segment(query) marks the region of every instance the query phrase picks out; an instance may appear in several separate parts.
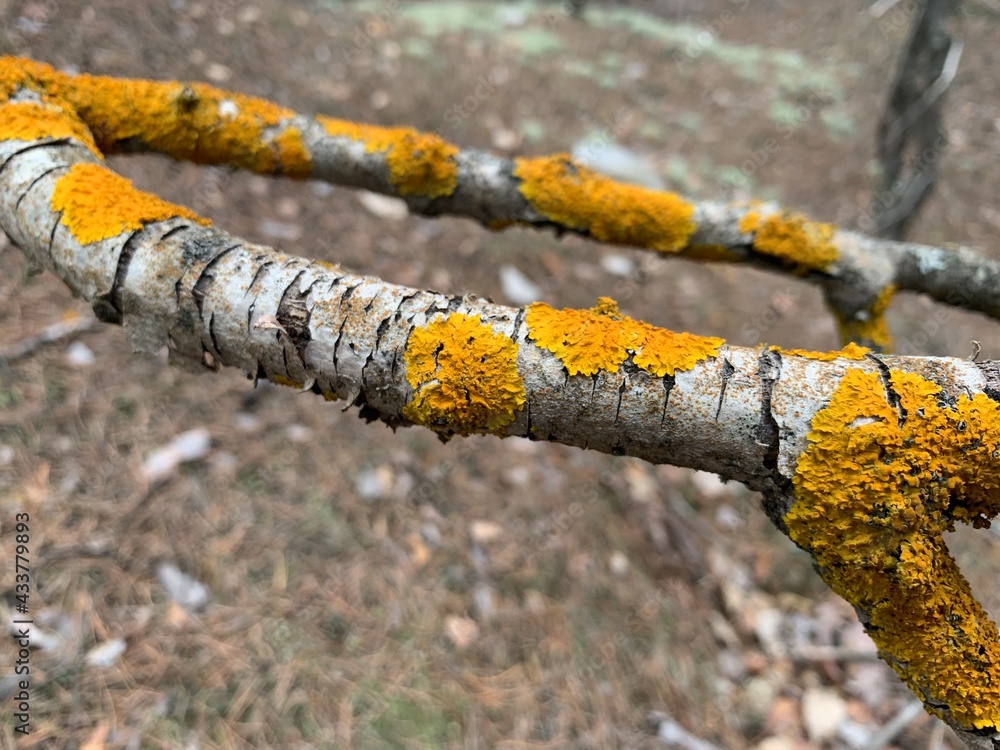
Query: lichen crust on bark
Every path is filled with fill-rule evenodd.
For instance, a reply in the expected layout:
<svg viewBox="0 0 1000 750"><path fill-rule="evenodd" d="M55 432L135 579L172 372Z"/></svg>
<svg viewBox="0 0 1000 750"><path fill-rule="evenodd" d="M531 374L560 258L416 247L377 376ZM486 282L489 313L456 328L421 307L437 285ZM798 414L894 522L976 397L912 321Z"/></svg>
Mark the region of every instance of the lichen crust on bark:
<svg viewBox="0 0 1000 750"><path fill-rule="evenodd" d="M950 399L938 384L917 374L888 369L876 373L852 368L845 373L828 404L813 417L808 447L799 458L794 478L796 502L784 519L792 539L813 556L825 581L856 608L883 657L924 701L926 706L954 724L975 729L995 729L1000 722L1000 634L973 595L946 546L942 535L960 521L983 527L997 514L1000 476L1000 406L983 393Z"/></svg>
<svg viewBox="0 0 1000 750"><path fill-rule="evenodd" d="M591 310L554 309L543 302L528 305L526 316L530 339L559 358L570 375L592 375L602 370L616 372L629 356L637 367L657 377L672 376L679 370L686 370L699 361L716 355L724 342L722 338L698 336L661 329L621 314L614 300L603 296Z"/></svg>
<svg viewBox="0 0 1000 750"><path fill-rule="evenodd" d="M450 195L455 190L458 180L458 165L456 159L459 149L436 135L401 127L389 128L360 124L329 117L320 116L316 118L330 137L344 138L363 144L367 153L384 153L390 182L403 196L423 196L434 198Z"/></svg>
<svg viewBox="0 0 1000 750"><path fill-rule="evenodd" d="M521 181L519 190L534 209L545 219L573 228L603 242L641 246L672 254L684 248L697 227L693 219L694 205L673 193L666 193L636 186L620 184L576 162L567 153L554 156L516 159L513 175Z"/></svg>
<svg viewBox="0 0 1000 750"><path fill-rule="evenodd" d="M833 239L837 229L833 225L810 220L800 214L790 213L771 213L763 217L760 210L749 210L742 218L739 225L742 232L751 235L753 249L762 254L773 257L799 271L826 271L838 260L839 254Z"/></svg>
<svg viewBox="0 0 1000 750"><path fill-rule="evenodd" d="M130 181L101 165L84 163L76 163L58 179L51 200L52 209L60 214L60 222L82 246L140 229L146 224L162 221L169 218L184 218L206 225L210 222L184 207L169 203L155 195L136 189Z"/></svg>
<svg viewBox="0 0 1000 750"><path fill-rule="evenodd" d="M408 338L405 355L407 379L414 392L412 401L405 406L402 414L413 422L433 428L444 427L451 433L497 432L511 423L526 401L525 387L517 369L517 345L474 316L452 313L413 331Z"/></svg>

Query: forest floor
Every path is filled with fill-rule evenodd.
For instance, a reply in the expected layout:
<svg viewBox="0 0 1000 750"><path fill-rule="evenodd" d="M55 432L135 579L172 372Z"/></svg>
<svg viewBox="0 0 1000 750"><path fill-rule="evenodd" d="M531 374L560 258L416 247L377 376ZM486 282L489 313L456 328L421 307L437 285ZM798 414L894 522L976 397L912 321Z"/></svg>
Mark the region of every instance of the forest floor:
<svg viewBox="0 0 1000 750"><path fill-rule="evenodd" d="M32 652L32 733L20 747L153 748L664 748L670 721L718 748L856 748L914 699L872 650L849 608L822 585L805 556L767 522L755 494L710 475L517 439L475 438L442 443L425 429L392 430L290 389L252 384L235 372L198 376L131 353L120 328L104 327L0 365L1 609L13 604L12 523L15 511L30 512L36 650ZM569 19L555 4L316 0L0 1L0 53L26 55L64 69L123 76L200 80L270 98L303 112L434 130L461 144L517 155L578 149L597 158L615 143L640 155L663 184L693 198L771 198L820 219L856 227L868 208L875 175L874 131L914 3L875 19L857 3L723 2L591 3L583 20ZM839 345L818 291L792 278L723 265L701 265L529 230L492 233L464 219L400 216L396 206L349 190L179 164L157 157L127 157L112 163L142 187L190 207L237 235L408 285L509 301L501 273L517 268L551 305L589 307L601 295L614 296L628 314L669 328L725 337L736 343L828 349ZM1000 25L973 7L960 25L966 52L949 101L940 187L911 231L915 241L964 243L996 257L1000 212ZM0 235L0 350L66 317L92 315L51 274L32 275L21 253ZM986 358L1000 358L1000 327L984 319L902 295L889 311L898 351L968 357L976 338ZM988 609L1000 612L1000 547L989 532L962 532L949 540ZM207 429L211 445L161 480L149 480L144 463L179 435ZM958 747L933 718L920 712L892 742L900 749ZM14 747L10 694L15 641L0 639L1 746ZM198 588L207 589L202 606L177 601ZM175 568L193 580L168 581Z"/></svg>

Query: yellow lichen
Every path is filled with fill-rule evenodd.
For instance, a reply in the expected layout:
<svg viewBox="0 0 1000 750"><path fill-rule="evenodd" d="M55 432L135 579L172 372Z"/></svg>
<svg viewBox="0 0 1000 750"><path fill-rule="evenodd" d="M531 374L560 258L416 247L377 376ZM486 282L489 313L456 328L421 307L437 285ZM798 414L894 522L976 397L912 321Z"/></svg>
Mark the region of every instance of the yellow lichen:
<svg viewBox="0 0 1000 750"><path fill-rule="evenodd" d="M300 381L297 381L284 375L276 374L271 377L272 382L276 384L300 390L304 387L304 383Z"/></svg>
<svg viewBox="0 0 1000 750"><path fill-rule="evenodd" d="M758 211L753 210L747 212L741 219L739 225L739 230L743 233L752 233L756 231L760 223L760 215Z"/></svg>
<svg viewBox="0 0 1000 750"><path fill-rule="evenodd" d="M406 377L414 392L413 399L402 409L403 416L412 421L447 433L469 434L476 432L502 433L526 402L526 390L517 369L517 347L509 338L498 333L475 316L454 313L411 332L405 351Z"/></svg>
<svg viewBox="0 0 1000 750"><path fill-rule="evenodd" d="M799 214L772 214L762 219L758 211L752 210L743 216L739 224L740 232L754 235L752 242L754 251L780 259L788 266L798 271L827 271L840 255L833 240L836 230L833 225L812 221Z"/></svg>
<svg viewBox="0 0 1000 750"><path fill-rule="evenodd" d="M295 178L306 178L312 170L312 162L311 157L304 144L301 133L297 127L287 126L272 140L277 151L277 160L281 167L281 174Z"/></svg>
<svg viewBox="0 0 1000 750"><path fill-rule="evenodd" d="M417 195L435 198L449 195L456 189L458 178L458 167L456 159L460 149L435 135L401 127L391 128L365 125L323 116L316 118L330 136L347 138L363 143L368 153L386 153L386 160L391 184L403 195Z"/></svg>
<svg viewBox="0 0 1000 750"><path fill-rule="evenodd" d="M40 93L59 75L51 66L32 61L28 59L8 56L2 56L0 60L0 100L7 101L21 86Z"/></svg>
<svg viewBox="0 0 1000 750"><path fill-rule="evenodd" d="M865 355L872 351L867 348L853 343L849 343L839 350L825 352L797 349L785 349L775 346L770 347L771 350L779 353L784 356L795 356L822 361L831 361L842 358L845 359L860 360L864 359Z"/></svg>
<svg viewBox="0 0 1000 750"><path fill-rule="evenodd" d="M858 341L869 342L883 351L889 351L892 346L892 335L885 318L885 313L896 291L895 284L889 284L882 289L867 312L864 320L846 319L838 314L838 325L842 341Z"/></svg>
<svg viewBox="0 0 1000 750"><path fill-rule="evenodd" d="M16 140L31 141L43 138L61 139L72 138L96 155L101 155L89 131L76 115L53 106L42 103L25 101L0 105L0 140Z"/></svg>
<svg viewBox="0 0 1000 750"><path fill-rule="evenodd" d="M555 309L544 303L534 303L526 308L526 320L529 338L539 346L553 353L562 363L570 375L592 375L602 370L615 372L631 353L635 365L657 377L672 376L676 371L689 369L702 360L716 355L724 340L661 329L620 314L616 302L603 296L591 310Z"/></svg>
<svg viewBox="0 0 1000 750"><path fill-rule="evenodd" d="M888 402L881 376L853 368L846 373L827 406L813 417L807 450L799 458L794 479L796 501L784 519L792 539L815 557L824 580L839 594L867 615L869 632L885 658L917 694L965 727L992 728L1000 725L1000 635L975 598L944 543L943 536L958 520L982 527L997 513L1000 487L1000 407L983 393L959 397L953 406L940 398L940 386L914 374L891 371L890 382L899 404Z"/></svg>
<svg viewBox="0 0 1000 750"><path fill-rule="evenodd" d="M542 217L587 234L602 242L648 247L662 252L675 253L685 248L696 227L693 220L694 206L677 195L619 183L576 163L567 154L515 160L514 176L521 180L520 192Z"/></svg>
<svg viewBox="0 0 1000 750"><path fill-rule="evenodd" d="M311 160L297 129L286 123L295 113L270 101L225 91L200 83L185 84L174 81L163 82L61 73L46 65L24 58L0 58L0 94L9 97L20 85L39 92L47 101L67 105L76 111L92 132L99 148L106 153L127 149L137 142L175 158L210 164L225 163L263 173L305 177L311 171Z"/></svg>
<svg viewBox="0 0 1000 750"><path fill-rule="evenodd" d="M74 165L57 182L51 198L51 206L54 211L63 213L59 222L67 227L80 244L84 245L117 236L123 232L138 230L146 224L173 218L186 218L208 226L210 222L186 208L169 203L156 196L136 189L129 180L100 165L83 163Z"/></svg>

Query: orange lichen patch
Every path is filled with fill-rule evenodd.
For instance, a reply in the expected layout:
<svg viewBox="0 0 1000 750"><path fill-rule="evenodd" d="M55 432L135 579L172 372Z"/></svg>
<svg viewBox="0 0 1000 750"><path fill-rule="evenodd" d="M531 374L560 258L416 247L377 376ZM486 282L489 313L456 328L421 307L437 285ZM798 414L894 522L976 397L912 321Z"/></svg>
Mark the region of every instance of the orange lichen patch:
<svg viewBox="0 0 1000 750"><path fill-rule="evenodd" d="M748 211L741 219L739 223L739 228L742 233L752 233L756 231L760 224L760 213L754 210L752 211Z"/></svg>
<svg viewBox="0 0 1000 750"><path fill-rule="evenodd" d="M271 377L272 382L276 384L301 390L304 386L304 383L300 381L296 381L286 376L278 374L276 374Z"/></svg>
<svg viewBox="0 0 1000 750"><path fill-rule="evenodd" d="M724 339L712 337L704 337L682 332L675 332L636 322L640 330L641 350L634 352L633 362L642 369L658 377L673 376L676 371L688 370L698 362L717 354L720 346L724 343Z"/></svg>
<svg viewBox="0 0 1000 750"><path fill-rule="evenodd" d="M896 291L895 284L889 284L881 290L872 305L868 310L866 320L847 320L838 315L838 327L843 341L858 341L869 342L883 351L889 351L892 346L892 335L889 329L884 315Z"/></svg>
<svg viewBox="0 0 1000 750"><path fill-rule="evenodd" d="M414 391L413 400L402 409L403 416L412 421L446 433L470 434L476 432L503 434L503 429L512 422L526 401L526 390L517 369L517 347L509 338L498 333L475 316L454 313L411 332L404 357L408 382Z"/></svg>
<svg viewBox="0 0 1000 750"><path fill-rule="evenodd" d="M0 106L0 140L18 140L31 141L44 138L60 139L72 138L96 155L101 156L90 132L81 120L74 114L44 103L24 101L25 102L9 102Z"/></svg>
<svg viewBox="0 0 1000 750"><path fill-rule="evenodd" d="M126 150L136 142L175 158L210 164L225 163L263 173L305 177L311 171L311 160L297 129L286 124L295 112L268 101L221 90L205 84L123 79L83 74L74 76L58 72L49 66L21 58L0 58L0 94L7 98L21 85L40 92L47 101L66 105L75 110L93 133L98 147L106 153Z"/></svg>
<svg viewBox="0 0 1000 750"><path fill-rule="evenodd" d="M754 235L752 243L754 251L778 258L797 271L825 271L838 259L839 253L833 241L836 229L833 225L812 221L799 214L772 214L762 219L758 211L750 210L742 218L738 226L741 232Z"/></svg>
<svg viewBox="0 0 1000 750"><path fill-rule="evenodd" d="M576 230L586 232L599 241L647 247L663 252L675 253L683 249L696 228L693 218L694 206L677 195L619 183L576 163L566 153L553 156L515 160L514 176L521 180L519 191L537 212L548 219Z"/></svg>
<svg viewBox="0 0 1000 750"><path fill-rule="evenodd" d="M277 152L278 162L281 166L281 174L295 178L305 178L312 172L312 159L304 144L300 130L295 127L287 126L272 140Z"/></svg>
<svg viewBox="0 0 1000 750"><path fill-rule="evenodd" d="M58 180L51 199L52 210L63 213L59 222L67 227L80 244L84 245L117 236L123 232L136 230L148 223L174 218L186 218L208 226L210 222L186 208L169 203L156 196L136 189L131 182L99 164L75 164Z"/></svg>
<svg viewBox="0 0 1000 750"><path fill-rule="evenodd" d="M825 352L797 349L785 349L775 346L770 347L771 351L779 352L782 356L795 356L822 361L832 361L838 359L862 360L872 350L854 343L850 343L839 350Z"/></svg>
<svg viewBox="0 0 1000 750"><path fill-rule="evenodd" d="M99 76L81 75L67 79L64 94L94 131L100 135L99 142L105 150L120 150L133 141L144 143L150 148L173 157L208 164L224 163L261 173L303 176L310 171L302 165L310 161L297 132L290 134L279 124L295 115L292 111L265 100L220 90L204 84L118 79Z"/></svg>
<svg viewBox="0 0 1000 750"><path fill-rule="evenodd" d="M368 154L386 152L386 158L391 184L403 195L417 195L435 198L449 195L456 189L458 178L458 168L456 159L459 149L434 134L421 132L408 128L389 128L365 125L320 115L317 120L330 136L347 138L363 143Z"/></svg>
<svg viewBox="0 0 1000 750"><path fill-rule="evenodd" d="M960 521L983 527L997 512L1000 477L1000 407L983 393L960 397L952 406L940 397L940 386L914 374L891 371L890 384L900 403L889 404L880 375L853 368L846 373L828 405L813 418L808 447L799 458L794 479L796 501L784 519L792 539L813 555L827 584L867 616L869 633L885 659L926 703L968 728L994 728L1000 724L1000 634L974 597L946 547L942 535Z"/></svg>
<svg viewBox="0 0 1000 750"><path fill-rule="evenodd" d="M563 364L570 375L592 375L602 370L616 371L628 356L630 348L639 348L634 332L621 324L625 317L619 314L616 302L603 296L592 310L555 309L544 303L534 303L526 308L526 320L529 338L539 346L553 353Z"/></svg>
<svg viewBox="0 0 1000 750"><path fill-rule="evenodd" d="M40 92L56 78L59 74L50 66L24 58L5 56L0 58L0 99L7 101L21 86Z"/></svg>
<svg viewBox="0 0 1000 750"><path fill-rule="evenodd" d="M614 372L632 354L635 365L658 377L671 376L678 370L687 370L703 359L716 355L724 339L703 337L661 329L620 314L616 302L603 296L591 310L555 309L544 303L534 303L526 308L526 321L530 339L539 346L553 353L562 363L570 375L592 375L602 370Z"/></svg>

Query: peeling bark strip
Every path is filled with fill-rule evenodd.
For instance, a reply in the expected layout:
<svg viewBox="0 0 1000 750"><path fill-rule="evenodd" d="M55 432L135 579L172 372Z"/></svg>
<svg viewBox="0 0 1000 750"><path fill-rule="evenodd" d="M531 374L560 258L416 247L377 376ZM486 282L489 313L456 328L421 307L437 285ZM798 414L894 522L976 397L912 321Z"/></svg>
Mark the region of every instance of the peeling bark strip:
<svg viewBox="0 0 1000 750"><path fill-rule="evenodd" d="M63 88L76 82L38 65L13 82L0 80L0 226L33 261L52 270L105 320L120 323L134 349L152 352L167 344L173 362L200 370L225 366L360 407L361 415L396 425L422 424L445 436L482 433L543 439L715 472L765 493L765 509L774 522L814 558L826 582L855 607L882 654L931 711L946 720L970 747L989 747L1000 723L1000 636L969 590L941 537L958 522L986 525L1000 511L1000 413L997 363L935 358L877 357L854 343L837 352L734 347L719 339L666 331L626 316L606 297L590 310L556 310L540 302L521 309L401 287L245 242L211 226L191 211L137 190L104 166L98 145L108 146L108 134L93 136L84 123L102 105L78 101ZM779 223L745 216L766 252L782 256L805 235L818 245L837 239L796 219ZM280 143L282 114L274 121L266 108L253 118ZM176 92L183 107L198 109L183 87ZM183 142L191 154L204 153L197 137ZM443 185L450 178L431 169L430 181ZM165 130L155 130L131 138L169 137Z"/></svg>
<svg viewBox="0 0 1000 750"><path fill-rule="evenodd" d="M198 163L231 165L267 174L314 178L402 197L413 211L433 215L451 213L472 218L495 230L517 223L571 232L607 243L633 246L703 260L749 263L768 270L793 273L822 286L845 340L886 350L892 341L883 316L896 290L925 293L940 301L1000 318L1000 299L993 292L1000 284L1000 264L965 249L946 249L876 239L788 213L771 204L692 203L679 196L618 183L575 163L567 154L510 160L453 145L432 134L409 129L369 126L328 117L306 117L270 102L198 83L162 82L59 73L49 66L22 58L4 57L0 59L0 98L7 99L20 90L21 107L5 107L0 126L8 135L32 142L44 133L51 140L71 138L95 153L154 151Z"/></svg>

